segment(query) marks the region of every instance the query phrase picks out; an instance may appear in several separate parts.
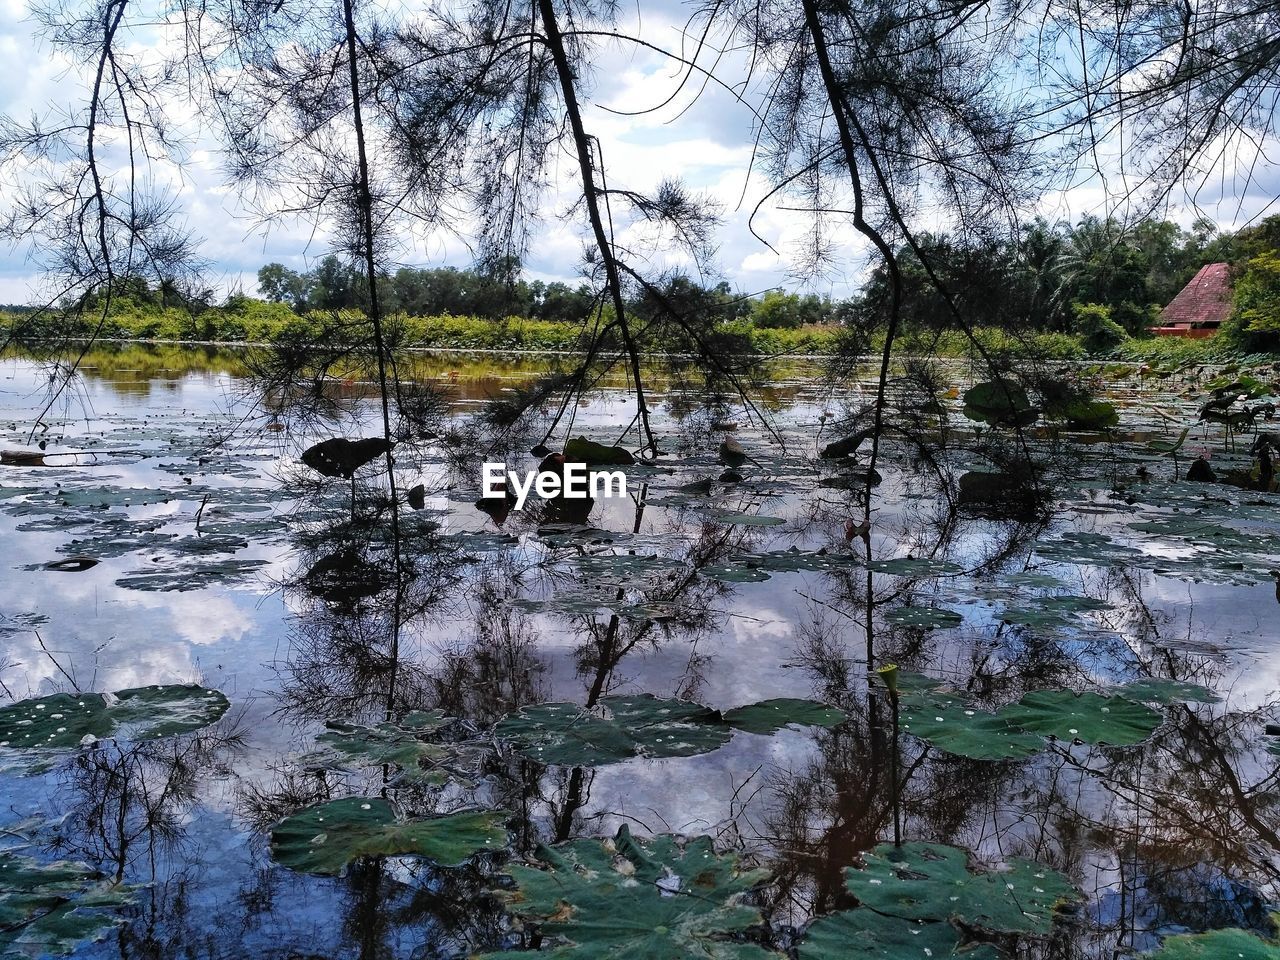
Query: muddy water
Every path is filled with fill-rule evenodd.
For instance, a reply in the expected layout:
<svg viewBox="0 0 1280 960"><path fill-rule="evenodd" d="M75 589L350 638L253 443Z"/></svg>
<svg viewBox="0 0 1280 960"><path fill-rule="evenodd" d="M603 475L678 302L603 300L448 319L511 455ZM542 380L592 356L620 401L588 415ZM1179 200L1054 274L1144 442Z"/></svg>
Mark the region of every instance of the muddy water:
<svg viewBox="0 0 1280 960"><path fill-rule="evenodd" d="M865 387L833 392L792 367L759 399L767 424L741 410L709 414L673 388L658 390L658 427L668 459L628 469L629 493L570 518L535 508L496 520L475 507L484 452L464 439L486 401L517 389L542 368L538 361L449 356L425 359L414 375L447 391L448 428L397 453L397 490L423 485L421 508L401 507L396 540L377 463L348 484L302 467L300 451L336 433L372 434L367 387L351 383L335 392L343 420L288 423L254 395L235 356L174 351L101 356L37 425L46 370L17 358L0 362L0 451L44 441L44 464L0 466L0 696L7 700L191 682L224 693L232 706L212 727L139 745L120 740L40 758L0 747L1 822L32 856L77 859L139 888L117 925L75 956L461 956L517 943L492 890L504 858L530 856L538 844L632 832L707 835L770 868L774 881L756 895L768 927L751 935L774 950L794 945L809 918L851 906L842 871L894 831L888 698L868 688L868 660L924 674L992 710L1039 690L1107 691L1143 677L1202 685L1217 702L1160 702L1161 724L1135 747L1049 739L1035 755L1008 761L973 760L900 732L902 836L962 846L979 866L1024 856L1063 872L1084 896L1044 937L1013 944L1034 957L1107 957L1157 946L1161 935L1233 926L1266 932L1280 849L1276 759L1263 732L1277 701L1278 588L1270 573L1280 518L1278 495L1181 480L1202 448L1220 473L1250 466L1248 436L1227 450L1219 428L1195 427L1176 458L1149 445L1195 423L1194 387L1113 374L1102 384L1122 415L1111 434L1038 429L1030 440L1050 463L1046 513L956 502L955 477L979 467L989 435L949 407L948 450L929 460L900 438L886 445L869 541L874 573L848 523L861 518L860 491L819 485L834 472L815 455L842 416L867 398ZM722 746L695 755L567 765L534 763L492 730L519 707L636 694L698 702L719 711L772 698L809 698L844 710L844 724L734 733ZM414 816L478 808L504 810L509 849L448 870L409 858L362 859L336 879L284 869L268 847L271 825L312 804L351 795L388 797ZM435 708L453 719L439 737L457 747L445 785L403 785L391 766L316 758L325 722L371 723ZM606 385L576 409L572 432L611 444L636 411L621 383ZM711 421L728 417L750 458L726 484ZM536 429L500 450L519 469L532 468ZM73 556L98 562L75 572L47 566ZM377 574L398 554L400 585ZM919 610L959 615L933 623Z"/></svg>

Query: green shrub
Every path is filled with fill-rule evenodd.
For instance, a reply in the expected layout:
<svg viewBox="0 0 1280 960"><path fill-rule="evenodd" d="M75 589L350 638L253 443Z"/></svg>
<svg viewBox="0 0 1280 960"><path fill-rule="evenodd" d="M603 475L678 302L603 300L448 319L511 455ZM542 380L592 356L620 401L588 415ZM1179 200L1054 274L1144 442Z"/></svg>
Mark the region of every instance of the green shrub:
<svg viewBox="0 0 1280 960"><path fill-rule="evenodd" d="M1085 350L1092 354L1104 353L1115 349L1128 338L1125 328L1113 320L1111 308L1101 304L1091 303L1073 303L1072 307L1073 319L1073 331L1079 338Z"/></svg>

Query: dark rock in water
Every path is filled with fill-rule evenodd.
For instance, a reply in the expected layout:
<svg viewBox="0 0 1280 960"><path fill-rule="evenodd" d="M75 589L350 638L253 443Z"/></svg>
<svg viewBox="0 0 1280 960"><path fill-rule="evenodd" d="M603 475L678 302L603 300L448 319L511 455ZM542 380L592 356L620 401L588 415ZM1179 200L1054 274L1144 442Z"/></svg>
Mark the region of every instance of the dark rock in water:
<svg viewBox="0 0 1280 960"><path fill-rule="evenodd" d="M1217 476L1207 461L1202 457L1198 457L1190 466L1187 471L1186 480L1193 482L1201 482L1214 483L1218 481Z"/></svg>
<svg viewBox="0 0 1280 960"><path fill-rule="evenodd" d="M530 450L531 455L540 458L544 457L551 453L551 449L544 444L538 444Z"/></svg>
<svg viewBox="0 0 1280 960"><path fill-rule="evenodd" d="M410 507L415 510L421 510L425 508L425 487L422 483L410 488L407 494L407 502Z"/></svg>
<svg viewBox="0 0 1280 960"><path fill-rule="evenodd" d="M874 428L867 428L828 444L822 449L820 456L824 459L840 459L854 455L862 444L874 435Z"/></svg>
<svg viewBox="0 0 1280 960"><path fill-rule="evenodd" d="M743 475L735 470L730 469L725 471L719 476L719 480L724 483L740 483L744 479Z"/></svg>
<svg viewBox="0 0 1280 960"><path fill-rule="evenodd" d="M732 420L718 419L711 422L709 429L713 431L729 432L738 430L738 424Z"/></svg>
<svg viewBox="0 0 1280 960"><path fill-rule="evenodd" d="M392 445L383 437L366 438L354 441L339 437L323 441L307 449L302 455L302 463L326 476L351 479L359 468L386 454Z"/></svg>

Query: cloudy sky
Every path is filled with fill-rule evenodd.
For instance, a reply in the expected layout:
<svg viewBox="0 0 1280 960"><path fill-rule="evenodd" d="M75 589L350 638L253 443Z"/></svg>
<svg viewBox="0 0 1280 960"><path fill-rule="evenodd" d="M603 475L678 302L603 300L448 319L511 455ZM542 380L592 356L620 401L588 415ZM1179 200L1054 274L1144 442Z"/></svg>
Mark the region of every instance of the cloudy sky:
<svg viewBox="0 0 1280 960"><path fill-rule="evenodd" d="M587 126L601 141L611 184L643 190L672 175L719 201L725 215L718 239L717 269L738 288L753 293L776 286L796 287L794 261L805 233L806 217L777 204L767 205L755 216L754 229L770 243L767 247L748 230L748 216L766 190L763 178L751 172L750 115L726 93L709 85L695 100L696 83L660 111L626 116L614 111L642 111L666 100L680 83L672 64L653 52L621 50L607 59L610 69L595 72L586 113ZM180 175L166 171L180 197L182 212L214 269L213 277L223 291L239 286L249 293L256 291L256 269L273 260L300 269L328 252L324 231L307 222L275 222L266 230L225 181L216 144L196 127L185 132L190 140L189 157ZM0 0L0 60L7 68L0 90L0 113L20 118L55 115L83 95L83 77L39 40L26 0ZM544 279L574 279L582 250L581 225L564 216L571 193L554 191L525 262L529 275ZM1199 210L1228 228L1254 219L1280 192L1276 167L1255 168L1255 181L1246 187L1230 169L1199 193ZM396 257L405 264L465 266L473 255L456 235L405 236ZM39 275L28 248L0 248L0 303L29 302L36 296ZM1074 219L1085 213L1107 212L1107 191L1099 178L1047 193L1040 210L1051 217ZM837 237L845 254L835 275L814 281L811 289L843 295L858 284L867 262L863 241L850 231ZM642 19L644 36L671 49L680 47L680 6L672 0L663 0L661 6L645 3ZM1167 210L1171 218L1189 224L1196 213L1187 202ZM563 157L553 180L570 184L575 161Z"/></svg>

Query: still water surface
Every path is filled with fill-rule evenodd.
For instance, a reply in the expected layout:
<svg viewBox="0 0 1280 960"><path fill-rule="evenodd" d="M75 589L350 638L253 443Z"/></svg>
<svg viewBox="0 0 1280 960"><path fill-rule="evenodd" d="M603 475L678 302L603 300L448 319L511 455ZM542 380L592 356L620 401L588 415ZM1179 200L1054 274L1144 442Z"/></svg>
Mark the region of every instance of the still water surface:
<svg viewBox="0 0 1280 960"><path fill-rule="evenodd" d="M372 436L373 425L284 424L248 389L232 358L135 354L130 361L92 365L45 420L46 452L101 451L35 466L0 466L0 699L193 683L225 692L231 710L199 734L100 748L101 763L71 751L37 767L0 748L0 824L33 841L26 853L85 861L141 888L124 925L75 953L87 957L456 957L517 942L491 890L504 856L483 856L451 871L410 859L362 860L337 879L295 873L272 862L268 831L284 816L331 797L385 795L418 816L479 807L507 811L512 854L529 855L538 844L631 831L706 835L771 867L775 881L758 895L776 945L795 941L809 918L848 906L841 871L893 832L887 702L867 688L867 655L948 682L983 706L998 707L1037 689L1101 690L1148 676L1204 685L1221 701L1159 704L1164 722L1141 746L1118 748L1051 740L1037 756L999 763L953 756L902 733L902 835L963 846L982 865L1027 856L1064 872L1086 896L1046 940L1016 944L1027 956L1107 957L1156 946L1164 933L1229 926L1265 930L1280 865L1276 756L1263 733L1277 702L1277 585L1270 575L1280 496L1175 480L1187 466L1146 446L1195 422L1196 403L1182 385L1112 375L1106 386L1123 415L1114 435L1038 436L1056 464L1049 516L1005 516L996 508L950 510L944 480L972 469L981 436L953 412L953 447L935 465L890 442L871 532L872 556L920 560L874 573L869 630L861 539L846 533L860 493L817 483L832 472L815 454L862 392L833 393L792 369L760 401L787 450L739 410L735 435L750 455L739 483L721 483L714 417L673 389L659 395L659 428L671 458L628 470L632 498L597 502L585 518L511 513L501 525L476 507L482 456L461 438L483 402L528 380L537 362L438 356L417 373L449 390L450 432L396 461L399 491L423 484L421 508L402 511L399 545L392 543L376 463L351 487L301 466L300 451L340 430ZM811 698L843 709L849 720L834 728L789 726L771 735L740 732L710 753L582 767L545 766L523 758L492 733L496 721L524 705L646 693L726 709L774 697ZM440 708L454 721L443 736L460 746L447 786L388 786L388 767L317 762L316 739L328 721L375 723L390 715ZM0 449L26 448L47 376L36 363L0 361ZM619 383L579 405L572 430L611 444L635 407ZM1196 427L1187 444L1215 451L1215 464L1248 464L1248 438L1227 454L1219 434ZM397 545L411 575L399 590L378 575ZM531 469L533 436L505 451L514 468ZM369 400L354 384L342 402L358 420ZM76 573L46 567L74 555L99 561ZM910 612L941 608L962 618L931 623Z"/></svg>

